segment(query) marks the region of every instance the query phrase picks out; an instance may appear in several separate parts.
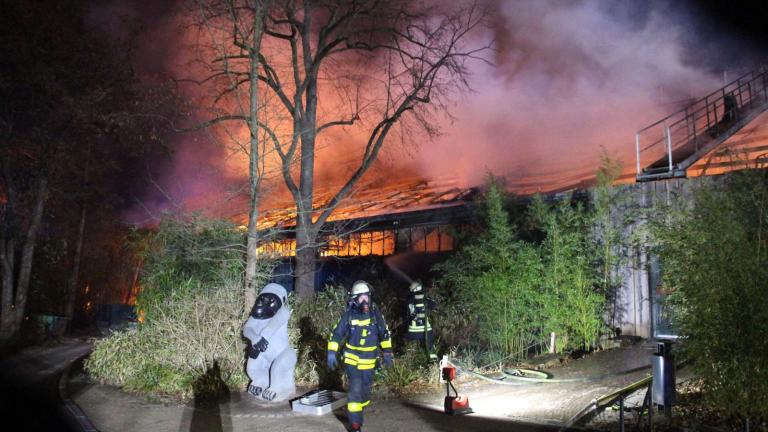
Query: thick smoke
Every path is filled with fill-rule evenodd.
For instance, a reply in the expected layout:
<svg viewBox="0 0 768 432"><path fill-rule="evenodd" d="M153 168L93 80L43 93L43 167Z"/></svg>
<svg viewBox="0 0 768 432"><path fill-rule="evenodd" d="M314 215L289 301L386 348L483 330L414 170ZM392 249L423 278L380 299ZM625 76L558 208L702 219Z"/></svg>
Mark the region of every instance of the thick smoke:
<svg viewBox="0 0 768 432"><path fill-rule="evenodd" d="M497 46L495 68L477 64L473 84L476 92L465 97L455 112L457 120L441 140L423 149L420 158L425 175L433 176L457 173L467 184L476 184L488 170L507 177L512 187L522 191L547 190L588 178L596 170L602 146L614 157L620 158L628 169L634 165L634 133L640 128L661 118L723 84L723 74L713 72L724 66L711 62L711 48L727 48L727 34L718 35L715 27L702 28L694 12L668 3L584 1L527 1L499 1L493 33ZM707 46L698 46L696 37L705 32Z"/></svg>
<svg viewBox="0 0 768 432"><path fill-rule="evenodd" d="M409 154L393 141L364 181L373 186L393 176L416 175L426 179L455 177L465 186L479 184L487 171L506 176L510 187L519 192L545 191L572 185L592 177L597 168L601 147L622 160L628 174L634 165L634 132L722 85L724 70L733 68L736 57L743 60L750 51L740 39L697 11L693 4L670 1L645 2L585 0L581 1L499 0L492 26L483 37L494 40L496 49L490 56L493 66L479 62L471 63L473 92L459 97L450 120L442 120L443 136L432 142L410 137L419 143ZM159 207L179 205L185 208L203 208L222 217L246 212L242 192L238 200L230 201L245 184L248 172L244 157L231 155L206 134L172 136L176 148L173 163L155 176L158 186L141 198L156 215ZM106 21L109 16L119 13L144 22L137 62L148 73L164 73L177 77L189 72L184 66L193 55L184 51L190 47L178 32L180 19L173 8L139 0L110 1L95 9L94 19ZM317 188L339 177L339 167L355 163L353 154L345 150L344 130L332 133L334 146L318 150ZM277 176L268 198L287 195ZM736 78L731 69L727 78Z"/></svg>

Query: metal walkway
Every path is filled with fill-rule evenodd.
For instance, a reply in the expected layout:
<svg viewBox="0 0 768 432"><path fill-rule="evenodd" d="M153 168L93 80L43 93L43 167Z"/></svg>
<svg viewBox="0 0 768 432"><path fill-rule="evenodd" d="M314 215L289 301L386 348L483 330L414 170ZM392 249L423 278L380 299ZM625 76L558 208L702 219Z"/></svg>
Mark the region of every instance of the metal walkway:
<svg viewBox="0 0 768 432"><path fill-rule="evenodd" d="M686 176L686 170L698 160L724 141L768 108L768 69L762 68L744 75L682 109L638 131L635 136L636 150L636 178L638 182Z"/></svg>

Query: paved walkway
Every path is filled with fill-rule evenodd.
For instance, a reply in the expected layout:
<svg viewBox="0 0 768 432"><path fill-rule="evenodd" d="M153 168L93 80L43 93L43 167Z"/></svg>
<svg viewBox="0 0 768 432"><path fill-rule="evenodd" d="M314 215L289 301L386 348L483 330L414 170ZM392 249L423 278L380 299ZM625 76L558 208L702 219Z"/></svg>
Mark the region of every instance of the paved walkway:
<svg viewBox="0 0 768 432"><path fill-rule="evenodd" d="M366 430L387 432L420 431L555 431L571 417L582 409L594 398L613 391L641 378L650 372L642 367L648 365L652 349L650 345L637 344L629 347L600 352L552 371L559 378L606 377L577 382L537 384L520 386L495 385L481 381L457 385L460 393L468 395L475 413L467 416L448 416L442 413L443 391L441 387L407 401L396 399L375 399L366 412ZM81 376L74 376L70 382L70 394L101 432L154 431L160 432L245 431L345 431L344 409L337 410L333 415L312 416L293 413L287 403L271 404L256 401L244 393L236 393L216 404L164 404L150 402L143 398L125 393L117 388L89 383Z"/></svg>
<svg viewBox="0 0 768 432"><path fill-rule="evenodd" d="M482 381L458 383L459 392L468 396L475 413L464 416L449 416L442 413L443 388L408 399L375 399L366 411L365 430L389 432L420 431L555 431L571 417L582 409L594 398L618 389L647 375L650 370L641 368L648 364L653 351L651 344L637 344L632 346L600 352L551 371L556 378L602 378L571 382L512 386L492 384ZM296 414L290 410L288 403L270 404L257 401L244 393L233 393L227 400L205 404L179 404L151 402L145 398L125 393L118 388L95 384L77 372L70 374L67 386L67 394L82 410L100 432L150 431L161 432L320 431L344 432L346 422L344 410L340 409L331 415L315 416ZM56 347L31 349L0 362L4 371L15 370L18 378L15 382L42 383L89 350L91 345L83 341L72 340ZM51 407L39 405L38 412Z"/></svg>
<svg viewBox="0 0 768 432"><path fill-rule="evenodd" d="M79 339L66 339L54 346L43 346L26 348L16 353L0 358L0 410L3 414L3 425L17 425L17 430L34 431L81 431L76 426L76 419L64 412L73 413L60 397L59 387L62 382L61 378L71 363L89 353L92 347L87 341Z"/></svg>

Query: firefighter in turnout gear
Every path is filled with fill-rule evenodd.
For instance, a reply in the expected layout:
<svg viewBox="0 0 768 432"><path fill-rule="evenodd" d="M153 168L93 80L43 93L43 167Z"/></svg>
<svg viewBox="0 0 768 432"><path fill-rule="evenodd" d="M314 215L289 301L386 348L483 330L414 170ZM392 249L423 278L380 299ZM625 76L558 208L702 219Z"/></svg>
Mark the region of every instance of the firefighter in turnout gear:
<svg viewBox="0 0 768 432"><path fill-rule="evenodd" d="M352 286L348 308L335 327L328 343L327 354L328 368L335 368L339 360L343 361L348 381L348 400L347 407L350 426L352 431L360 431L363 423L363 410L370 402L370 394L379 350L382 354L384 367L390 367L393 363L391 336L383 316L371 299L371 286L363 281L357 281ZM337 358L340 348L343 348L341 359Z"/></svg>
<svg viewBox="0 0 768 432"><path fill-rule="evenodd" d="M437 356L433 349L433 337L432 328L428 316L429 311L435 307L435 302L427 297L422 285L417 282L413 282L410 286L410 296L408 304L408 312L409 324L406 339L423 342L426 351L429 356L430 360L436 360Z"/></svg>

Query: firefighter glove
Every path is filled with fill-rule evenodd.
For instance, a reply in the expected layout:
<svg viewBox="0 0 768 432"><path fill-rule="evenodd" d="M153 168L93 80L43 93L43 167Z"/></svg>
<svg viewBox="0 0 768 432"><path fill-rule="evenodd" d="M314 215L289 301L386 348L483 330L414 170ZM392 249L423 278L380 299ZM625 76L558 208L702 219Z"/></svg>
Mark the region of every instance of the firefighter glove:
<svg viewBox="0 0 768 432"><path fill-rule="evenodd" d="M266 351L267 348L269 344L267 340L263 337L253 346L259 351L262 352Z"/></svg>
<svg viewBox="0 0 768 432"><path fill-rule="evenodd" d="M387 352L383 354L383 364L385 368L389 368L393 366L394 362L393 355L391 352Z"/></svg>
<svg viewBox="0 0 768 432"><path fill-rule="evenodd" d="M331 351L329 350L327 354L327 365L329 369L333 369L336 367L337 363L337 358L336 353L335 351Z"/></svg>

